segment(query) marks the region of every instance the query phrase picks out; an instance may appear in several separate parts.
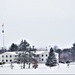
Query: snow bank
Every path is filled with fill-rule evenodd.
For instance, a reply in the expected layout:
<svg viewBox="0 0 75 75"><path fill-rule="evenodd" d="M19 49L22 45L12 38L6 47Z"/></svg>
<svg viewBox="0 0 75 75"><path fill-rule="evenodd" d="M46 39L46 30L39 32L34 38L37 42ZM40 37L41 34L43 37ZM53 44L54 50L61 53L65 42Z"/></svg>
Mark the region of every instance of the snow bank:
<svg viewBox="0 0 75 75"><path fill-rule="evenodd" d="M21 69L21 65L17 64L12 64L14 65L13 69L11 69L10 64L6 64L4 65L2 66L4 67L0 67L0 74L75 74L74 68L75 70L75 65L70 65L68 68L67 64L60 64L56 66L51 68L46 66L44 65L46 64L39 64L38 68L37 69L33 69L31 64L31 68L29 70L28 67L27 69L28 65L26 65L26 69Z"/></svg>

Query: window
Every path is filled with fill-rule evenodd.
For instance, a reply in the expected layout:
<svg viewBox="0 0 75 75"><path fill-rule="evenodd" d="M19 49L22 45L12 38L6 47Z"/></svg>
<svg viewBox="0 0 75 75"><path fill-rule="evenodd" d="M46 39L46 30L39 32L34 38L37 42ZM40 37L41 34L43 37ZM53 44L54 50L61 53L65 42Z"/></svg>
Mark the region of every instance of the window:
<svg viewBox="0 0 75 75"><path fill-rule="evenodd" d="M8 60L5 61L8 62Z"/></svg>
<svg viewBox="0 0 75 75"><path fill-rule="evenodd" d="M43 58L43 55L42 56Z"/></svg>
<svg viewBox="0 0 75 75"><path fill-rule="evenodd" d="M17 55L14 56L17 57Z"/></svg>
<svg viewBox="0 0 75 75"><path fill-rule="evenodd" d="M3 54L2 57L3 58L4 58Z"/></svg>
<svg viewBox="0 0 75 75"><path fill-rule="evenodd" d="M11 58L10 61L11 62L12 62Z"/></svg>
<svg viewBox="0 0 75 75"><path fill-rule="evenodd" d="M6 59L8 57L6 54Z"/></svg>
<svg viewBox="0 0 75 75"><path fill-rule="evenodd" d="M42 61L44 61L43 58Z"/></svg>
<svg viewBox="0 0 75 75"><path fill-rule="evenodd" d="M47 53L46 56L47 58Z"/></svg>
<svg viewBox="0 0 75 75"><path fill-rule="evenodd" d="M12 55L9 56L12 57Z"/></svg>

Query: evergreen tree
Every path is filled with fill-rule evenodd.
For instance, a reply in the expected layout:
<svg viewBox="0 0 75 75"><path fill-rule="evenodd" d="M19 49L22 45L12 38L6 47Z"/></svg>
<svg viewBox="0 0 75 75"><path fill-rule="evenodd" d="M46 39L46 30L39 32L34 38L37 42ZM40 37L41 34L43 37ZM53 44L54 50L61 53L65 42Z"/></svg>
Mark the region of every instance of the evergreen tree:
<svg viewBox="0 0 75 75"><path fill-rule="evenodd" d="M18 45L13 43L12 43L9 49L9 51L17 51L18 49Z"/></svg>
<svg viewBox="0 0 75 75"><path fill-rule="evenodd" d="M30 63L31 65L32 60L34 57L34 53L36 50L34 47L34 45L31 49L31 46L28 51L29 55L28 56L28 61L29 67L27 68L30 68Z"/></svg>
<svg viewBox="0 0 75 75"><path fill-rule="evenodd" d="M34 47L34 45L32 49L30 45L26 40L22 40L19 46L19 50L24 52L22 54L21 53L19 58L18 61L19 59L22 64L23 62L23 68L25 68L25 63L28 63L29 67L27 68L30 68L30 66L34 53L36 50Z"/></svg>
<svg viewBox="0 0 75 75"><path fill-rule="evenodd" d="M51 47L49 54L48 59L47 57L46 65L51 67L56 66L57 62L54 52L54 51Z"/></svg>
<svg viewBox="0 0 75 75"><path fill-rule="evenodd" d="M75 43L73 43L73 47L71 48L72 58L74 62L75 60Z"/></svg>
<svg viewBox="0 0 75 75"><path fill-rule="evenodd" d="M30 44L25 40L22 40L19 46L19 51L27 51L29 47Z"/></svg>
<svg viewBox="0 0 75 75"><path fill-rule="evenodd" d="M27 62L27 58L26 55L27 57L27 52L30 44L25 40L22 40L19 46L19 50L24 52L22 53L21 57L21 61L23 62L23 68L25 68L25 63Z"/></svg>

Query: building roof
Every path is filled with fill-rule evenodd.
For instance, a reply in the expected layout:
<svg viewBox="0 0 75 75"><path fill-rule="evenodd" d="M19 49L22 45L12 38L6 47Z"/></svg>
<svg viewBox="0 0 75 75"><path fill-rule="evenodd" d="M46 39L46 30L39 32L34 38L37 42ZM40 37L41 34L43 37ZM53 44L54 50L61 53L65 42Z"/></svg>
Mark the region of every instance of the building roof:
<svg viewBox="0 0 75 75"><path fill-rule="evenodd" d="M50 52L48 51L36 51L35 54L42 54L46 52Z"/></svg>
<svg viewBox="0 0 75 75"><path fill-rule="evenodd" d="M49 51L36 51L35 54L38 54L49 53ZM57 53L55 52L55 54L59 54Z"/></svg>
<svg viewBox="0 0 75 75"><path fill-rule="evenodd" d="M8 54L17 55L16 52L3 52L5 53L1 53L3 54L7 53Z"/></svg>

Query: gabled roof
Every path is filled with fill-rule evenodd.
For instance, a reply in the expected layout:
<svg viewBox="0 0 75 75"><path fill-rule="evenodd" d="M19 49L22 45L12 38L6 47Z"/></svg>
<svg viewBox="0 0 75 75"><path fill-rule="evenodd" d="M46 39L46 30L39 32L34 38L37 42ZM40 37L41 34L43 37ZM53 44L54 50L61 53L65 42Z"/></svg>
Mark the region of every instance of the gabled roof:
<svg viewBox="0 0 75 75"><path fill-rule="evenodd" d="M5 54L7 53L8 54L17 55L16 52L5 52L0 55Z"/></svg>
<svg viewBox="0 0 75 75"><path fill-rule="evenodd" d="M37 54L49 53L51 51L47 50L49 51L36 51L34 54L38 55ZM57 53L55 52L55 54L59 54Z"/></svg>
<svg viewBox="0 0 75 75"><path fill-rule="evenodd" d="M48 53L50 51L36 51L35 54L39 54Z"/></svg>

